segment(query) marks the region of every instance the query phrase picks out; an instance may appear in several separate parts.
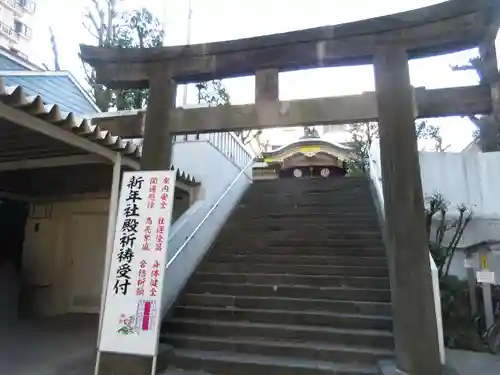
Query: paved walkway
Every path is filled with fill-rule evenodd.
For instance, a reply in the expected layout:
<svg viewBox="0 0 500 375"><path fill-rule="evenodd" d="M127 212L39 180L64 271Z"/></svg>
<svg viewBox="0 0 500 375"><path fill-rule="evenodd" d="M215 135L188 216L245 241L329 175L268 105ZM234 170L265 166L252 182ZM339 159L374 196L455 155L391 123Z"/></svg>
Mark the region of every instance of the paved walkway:
<svg viewBox="0 0 500 375"><path fill-rule="evenodd" d="M42 319L0 327L0 374L31 375L93 375L97 327L97 317L93 315L66 315L59 317Z"/></svg>
<svg viewBox="0 0 500 375"><path fill-rule="evenodd" d="M457 350L447 350L446 354L449 365L460 375L496 375L500 374L500 357L485 353L479 353Z"/></svg>
<svg viewBox="0 0 500 375"><path fill-rule="evenodd" d="M97 317L93 315L66 315L66 316L37 320L25 323L0 327L0 374L31 375L93 375L95 359L95 349L97 326ZM460 375L500 375L500 356L495 356L488 354L454 350L447 350L447 363ZM202 372L187 372L172 369L164 373L170 375L207 375Z"/></svg>

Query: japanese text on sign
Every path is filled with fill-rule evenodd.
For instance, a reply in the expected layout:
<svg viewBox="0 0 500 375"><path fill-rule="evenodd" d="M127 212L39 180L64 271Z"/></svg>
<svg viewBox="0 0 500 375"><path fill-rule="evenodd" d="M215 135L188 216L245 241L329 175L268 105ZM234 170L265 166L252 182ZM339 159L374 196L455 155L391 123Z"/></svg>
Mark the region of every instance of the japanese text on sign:
<svg viewBox="0 0 500 375"><path fill-rule="evenodd" d="M140 216L138 201L142 200L140 193L144 178L132 176L126 186L128 190L126 200L126 204L123 211L125 219L121 229L120 238L120 249L117 255L118 261L118 267L116 271L116 279L114 289L115 294L121 293L122 295L126 295L131 284L131 278L130 274L132 270L130 265L134 257L134 247L137 236L139 223L138 219Z"/></svg>
<svg viewBox="0 0 500 375"><path fill-rule="evenodd" d="M171 171L161 172L148 171L144 172L128 172L124 173L119 203L111 262L99 350L103 351L141 355L155 355L158 343L157 334L160 323L161 298L167 260L168 235L172 212L175 183L175 172Z"/></svg>

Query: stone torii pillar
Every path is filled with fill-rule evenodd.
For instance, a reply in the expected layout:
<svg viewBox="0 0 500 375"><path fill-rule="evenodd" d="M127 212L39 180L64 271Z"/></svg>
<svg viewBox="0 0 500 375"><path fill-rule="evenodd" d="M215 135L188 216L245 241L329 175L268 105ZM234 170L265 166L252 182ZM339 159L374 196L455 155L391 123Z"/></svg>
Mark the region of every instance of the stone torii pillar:
<svg viewBox="0 0 500 375"><path fill-rule="evenodd" d="M172 147L173 143L170 122L171 111L175 108L176 94L176 82L170 77L167 64L162 63L150 64L147 70L150 74L149 83L149 99L143 141L143 147L141 161L141 170L167 170L171 167ZM152 358L121 354L101 352L100 356L99 375L150 375L152 371ZM159 346L158 352L157 371L165 370L166 366L166 348Z"/></svg>
<svg viewBox="0 0 500 375"><path fill-rule="evenodd" d="M151 65L149 84L149 100L147 108L146 122L144 131L142 157L141 158L141 168L144 170L162 170L169 169L171 165L172 143L172 138L170 122L170 117L176 103L176 92L177 83L169 76L168 66L163 63L157 63Z"/></svg>
<svg viewBox="0 0 500 375"><path fill-rule="evenodd" d="M483 78L487 84L491 86L492 108L492 114L487 117L487 121L479 121L482 125L479 130L480 132L480 144L483 152L490 152L499 151L500 145L500 77L495 40L499 27L495 22L488 27L485 37L479 46L479 51L482 67Z"/></svg>
<svg viewBox="0 0 500 375"><path fill-rule="evenodd" d="M397 369L406 375L441 375L442 369L440 358L427 235L424 222L424 205L415 127L415 110L413 92L410 81L407 53L401 45L380 46L374 55L374 63L377 103L379 115L380 149L387 237L391 277L391 286L394 314L394 328Z"/></svg>

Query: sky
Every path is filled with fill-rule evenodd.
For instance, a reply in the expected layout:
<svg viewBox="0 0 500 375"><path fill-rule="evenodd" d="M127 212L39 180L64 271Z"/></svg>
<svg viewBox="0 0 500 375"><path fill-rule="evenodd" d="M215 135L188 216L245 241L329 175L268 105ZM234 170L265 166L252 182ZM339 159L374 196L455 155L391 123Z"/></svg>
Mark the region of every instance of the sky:
<svg viewBox="0 0 500 375"><path fill-rule="evenodd" d="M236 39L354 21L413 9L438 3L443 0L377 0L313 0L301 1L279 0L192 0L191 43L197 43ZM84 76L78 56L80 42L92 44L92 40L82 25L84 8L91 0L40 0L37 10L33 47L30 55L35 61L46 63L49 67L53 67L48 26L52 27L56 37L62 69L71 71L78 80L83 81ZM318 69L280 73L280 99L285 100L355 94L374 89L374 79L372 66ZM411 82L415 87L424 86L430 88L461 86L476 84L479 80L474 72L452 72L449 65L464 64L478 52L474 50L449 55L410 61ZM165 45L176 45L187 44L187 30L188 0L120 0L122 7L131 9L146 6L165 24L166 34ZM441 127L446 144L452 144L450 150L459 151L469 143L474 127L468 120L457 118L431 120ZM253 103L254 99L254 77L224 80L233 104ZM196 103L195 87L189 87L188 92L188 103ZM182 104L182 89L179 89L178 104Z"/></svg>

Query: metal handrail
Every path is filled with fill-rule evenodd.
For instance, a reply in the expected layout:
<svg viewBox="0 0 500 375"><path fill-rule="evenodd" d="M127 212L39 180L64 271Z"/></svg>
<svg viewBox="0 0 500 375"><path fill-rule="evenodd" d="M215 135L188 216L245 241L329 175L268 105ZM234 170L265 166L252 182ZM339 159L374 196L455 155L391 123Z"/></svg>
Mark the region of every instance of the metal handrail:
<svg viewBox="0 0 500 375"><path fill-rule="evenodd" d="M187 245L189 242L203 225L215 209L225 197L234 185L244 173L249 166L255 161L252 157L249 162L241 170L236 177L226 189L216 202L211 208L202 220L177 251L174 255L168 262L165 269L168 269L182 251Z"/></svg>

